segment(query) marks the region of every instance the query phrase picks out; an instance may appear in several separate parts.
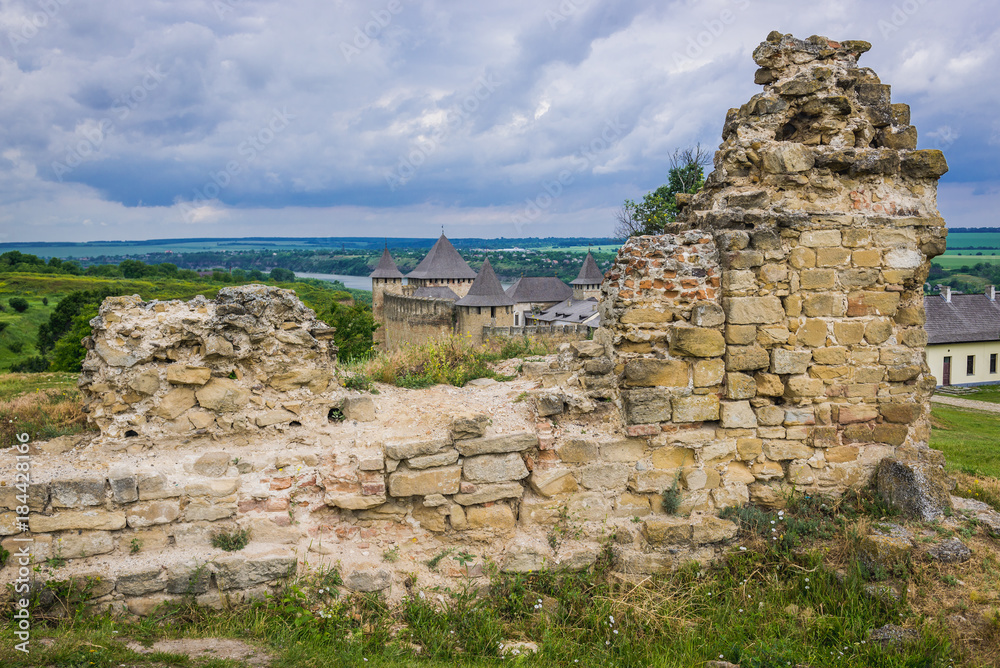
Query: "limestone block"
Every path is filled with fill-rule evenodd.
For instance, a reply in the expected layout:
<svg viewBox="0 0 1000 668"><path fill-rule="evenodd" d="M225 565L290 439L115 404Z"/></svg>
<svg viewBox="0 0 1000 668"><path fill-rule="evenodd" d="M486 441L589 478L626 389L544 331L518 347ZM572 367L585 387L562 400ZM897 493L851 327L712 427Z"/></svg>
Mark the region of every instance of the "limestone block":
<svg viewBox="0 0 1000 668"><path fill-rule="evenodd" d="M950 512L952 507L950 491L952 484L941 466L924 462L887 458L879 463L876 475L876 487L881 497L905 515L926 521L937 519Z"/></svg>
<svg viewBox="0 0 1000 668"><path fill-rule="evenodd" d="M232 554L214 558L216 583L221 591L246 589L255 585L273 582L296 575L297 561L294 554L271 554L252 557ZM350 585L345 578L345 584Z"/></svg>
<svg viewBox="0 0 1000 668"><path fill-rule="evenodd" d="M759 438L746 437L737 439L737 454L740 460L746 461L750 461L756 458L762 454L762 449L763 441Z"/></svg>
<svg viewBox="0 0 1000 668"><path fill-rule="evenodd" d="M727 344L734 345L746 345L754 343L756 338L757 330L756 325L727 325L725 329L725 336Z"/></svg>
<svg viewBox="0 0 1000 668"><path fill-rule="evenodd" d="M166 583L162 569L157 567L118 575L115 585L117 592L127 597L145 596L165 589Z"/></svg>
<svg viewBox="0 0 1000 668"><path fill-rule="evenodd" d="M41 512L47 503L49 494L49 487L47 483L30 483L27 492L28 497L27 504L30 511ZM23 496L21 490L13 486L8 486L4 487L0 487L0 508L5 508L10 510L14 510L23 505L22 500L17 496Z"/></svg>
<svg viewBox="0 0 1000 668"><path fill-rule="evenodd" d="M639 493L661 493L665 490L672 488L674 484L678 482L679 478L679 474L672 470L657 470L655 471L641 471L636 473L631 479L629 485L632 490ZM690 463L693 464L693 455Z"/></svg>
<svg viewBox="0 0 1000 668"><path fill-rule="evenodd" d="M670 342L670 351L672 355L706 358L721 356L725 351L726 345L722 332L717 329L690 327L674 327L671 333Z"/></svg>
<svg viewBox="0 0 1000 668"><path fill-rule="evenodd" d="M474 492L456 494L452 499L458 504L464 506L482 504L510 498L520 499L524 492L523 484L516 482L477 485ZM530 482L533 488L547 497L553 494L544 494L543 491L550 491L556 488L550 485L558 481L550 476L549 485L545 484L537 470L532 476ZM564 489L561 491L576 491L576 484L571 475L572 489ZM549 469L546 473L551 474L558 473ZM557 471L561 473L570 473L567 471ZM428 503L426 497L424 503Z"/></svg>
<svg viewBox="0 0 1000 668"><path fill-rule="evenodd" d="M738 462L730 462L727 466L723 479L724 486L736 483L741 483L745 486L755 482L756 478L750 470L745 464Z"/></svg>
<svg viewBox="0 0 1000 668"><path fill-rule="evenodd" d="M812 359L812 352L805 350L790 350L782 348L776 348L772 350L771 365L771 372L775 374L805 374Z"/></svg>
<svg viewBox="0 0 1000 668"><path fill-rule="evenodd" d="M763 453L771 460L776 461L780 461L802 459L808 459L812 456L814 452L813 448L800 441L773 439L765 439L763 442Z"/></svg>
<svg viewBox="0 0 1000 668"><path fill-rule="evenodd" d="M385 495L366 495L359 493L328 491L324 497L324 503L329 506L337 507L350 510L361 510L373 508L386 503L387 499Z"/></svg>
<svg viewBox="0 0 1000 668"><path fill-rule="evenodd" d="M685 488L692 491L706 488L709 481L708 476L708 472L702 469L694 468L689 468L682 471L681 475Z"/></svg>
<svg viewBox="0 0 1000 668"><path fill-rule="evenodd" d="M516 526L516 520L512 509L507 505L499 503L491 506L470 506L465 509L466 519L469 529L487 529L499 531L512 531Z"/></svg>
<svg viewBox="0 0 1000 668"><path fill-rule="evenodd" d="M83 558L112 552L116 548L112 533L108 531L77 531L62 534L53 538L51 546L51 553L56 556L67 559Z"/></svg>
<svg viewBox="0 0 1000 668"><path fill-rule="evenodd" d="M183 511L183 522L214 521L231 517L235 514L237 509L234 496L218 500L201 498L191 499Z"/></svg>
<svg viewBox="0 0 1000 668"><path fill-rule="evenodd" d="M809 230L801 233L798 241L801 246L816 248L817 247L840 247L842 244L841 230Z"/></svg>
<svg viewBox="0 0 1000 668"><path fill-rule="evenodd" d="M195 393L193 389L187 388L175 388L170 391L160 399L159 403L151 412L152 415L166 419L171 420L175 419L191 408L196 405Z"/></svg>
<svg viewBox="0 0 1000 668"><path fill-rule="evenodd" d="M424 496L435 494L451 495L459 492L460 483L463 466L452 466L415 471L404 469L400 469L389 475L389 492L392 497Z"/></svg>
<svg viewBox="0 0 1000 668"><path fill-rule="evenodd" d="M728 429L748 429L757 427L757 419L751 406L749 401L732 401L721 403L721 426Z"/></svg>
<svg viewBox="0 0 1000 668"><path fill-rule="evenodd" d="M180 504L176 501L159 500L139 503L132 506L127 510L126 519L129 527L136 528L147 527L159 524L166 524L177 520L180 515Z"/></svg>
<svg viewBox="0 0 1000 668"><path fill-rule="evenodd" d="M806 290L831 289L835 286L836 278L836 272L832 269L808 269L802 271L800 275L800 287Z"/></svg>
<svg viewBox="0 0 1000 668"><path fill-rule="evenodd" d="M812 378L805 376L792 376L787 379L785 390L785 396L792 398L805 398L822 396L824 393L824 385L822 380Z"/></svg>
<svg viewBox="0 0 1000 668"><path fill-rule="evenodd" d="M563 394L555 392L547 392L538 395L535 400L536 411L539 417L546 417L563 413L565 409L565 399Z"/></svg>
<svg viewBox="0 0 1000 668"><path fill-rule="evenodd" d="M650 511L650 501L647 496L634 494L627 492L623 492L616 500L615 507L616 515L620 517L635 517L647 515Z"/></svg>
<svg viewBox="0 0 1000 668"><path fill-rule="evenodd" d="M655 543L680 544L690 542L692 534L691 520L687 518L675 517L656 517L647 519L643 523L643 534L648 542Z"/></svg>
<svg viewBox="0 0 1000 668"><path fill-rule="evenodd" d="M470 413L458 416L452 421L449 430L453 440L461 440L482 437L490 421L490 417L486 414L482 413Z"/></svg>
<svg viewBox="0 0 1000 668"><path fill-rule="evenodd" d="M432 439L434 440L413 441L398 443L386 443L384 446L384 451L387 458L395 460L402 460L427 455L435 454L451 446L451 439Z"/></svg>
<svg viewBox="0 0 1000 668"><path fill-rule="evenodd" d="M842 317L847 311L842 294L834 293L814 293L805 295L802 302L802 311L809 318L824 317Z"/></svg>
<svg viewBox="0 0 1000 668"><path fill-rule="evenodd" d="M694 462L694 450L688 448L675 446L667 446L656 449L652 452L651 459L654 468L664 470L674 471L681 468L693 466Z"/></svg>
<svg viewBox="0 0 1000 668"><path fill-rule="evenodd" d="M233 344L228 340L220 336L206 336L203 344L205 348L205 357L233 357L235 353Z"/></svg>
<svg viewBox="0 0 1000 668"><path fill-rule="evenodd" d="M886 318L877 318L868 322L865 327L864 339L870 344L875 345L883 343L892 336L893 332L892 321Z"/></svg>
<svg viewBox="0 0 1000 668"><path fill-rule="evenodd" d="M232 458L229 453L220 451L206 453L200 456L193 464L193 468L196 473L203 476L215 478L220 477L226 474L231 464Z"/></svg>
<svg viewBox="0 0 1000 668"><path fill-rule="evenodd" d="M605 356L605 349L603 345L596 341L576 341L570 343L570 347L580 358L593 358Z"/></svg>
<svg viewBox="0 0 1000 668"><path fill-rule="evenodd" d="M668 311L658 311L653 309L633 307L626 310L620 318L621 324L657 324L670 322L673 314Z"/></svg>
<svg viewBox="0 0 1000 668"><path fill-rule="evenodd" d="M77 511L64 510L50 516L35 514L29 515L29 525L32 532L41 533L79 529L90 530L112 531L122 529L126 526L126 517L124 511L105 511L96 509Z"/></svg>
<svg viewBox="0 0 1000 668"><path fill-rule="evenodd" d="M852 317L874 315L893 316L898 308L900 300L900 293L895 292L856 291L848 294L848 302L847 315Z"/></svg>
<svg viewBox="0 0 1000 668"><path fill-rule="evenodd" d="M839 405L837 412L837 421L841 424L848 424L866 422L874 420L879 416L879 412L876 406L861 404Z"/></svg>
<svg viewBox="0 0 1000 668"><path fill-rule="evenodd" d="M176 385L188 385L201 386L207 383L211 377L211 369L206 367L183 364L175 364L167 367L166 372L166 378L168 383Z"/></svg>
<svg viewBox="0 0 1000 668"><path fill-rule="evenodd" d="M689 363L679 360L665 360L641 358L628 361L625 366L626 384L631 386L646 387L658 386L673 387L686 387L689 382Z"/></svg>
<svg viewBox="0 0 1000 668"><path fill-rule="evenodd" d="M184 486L184 494L191 497L198 496L203 496L220 497L229 496L236 493L239 486L239 478L230 478L228 479L219 479L196 481L191 482Z"/></svg>
<svg viewBox="0 0 1000 668"><path fill-rule="evenodd" d="M762 152L761 157L764 171L774 174L782 174L802 172L807 171L813 167L815 159L811 151L801 144L781 142L770 146ZM794 81L784 85L786 89L792 84L798 82ZM809 81L812 86L817 82ZM782 94L793 94L787 91Z"/></svg>
<svg viewBox="0 0 1000 668"><path fill-rule="evenodd" d="M443 532L447 530L446 515L446 509L441 507L416 504L411 513L413 519L419 523L420 527L426 530L439 533Z"/></svg>
<svg viewBox="0 0 1000 668"><path fill-rule="evenodd" d="M721 359L705 359L694 362L693 367L693 379L695 387L709 387L718 385L722 382L725 371L725 362Z"/></svg>
<svg viewBox="0 0 1000 668"><path fill-rule="evenodd" d="M662 390L650 388L646 389L628 390L623 392L627 419L630 424L647 424L670 421L672 413L671 396Z"/></svg>
<svg viewBox="0 0 1000 668"><path fill-rule="evenodd" d="M602 460L610 462L623 462L634 463L643 457L645 450L646 444L645 440L639 439L623 439L601 445L600 450Z"/></svg>
<svg viewBox="0 0 1000 668"><path fill-rule="evenodd" d="M140 394L147 395L152 395L156 393L159 388L160 381L158 372L154 369L148 369L130 379L127 385L131 389Z"/></svg>
<svg viewBox="0 0 1000 668"><path fill-rule="evenodd" d="M754 379L756 383L756 394L763 396L782 396L784 393L784 384L779 376L773 374L761 372L754 375Z"/></svg>
<svg viewBox="0 0 1000 668"><path fill-rule="evenodd" d="M738 297L728 298L724 300L723 306L727 315L727 323L735 325L744 324L771 324L785 321L785 311L780 299L773 296L766 297Z"/></svg>
<svg viewBox="0 0 1000 668"><path fill-rule="evenodd" d="M580 469L580 481L583 486L589 489L600 489L621 490L625 488L628 480L631 467L625 464L609 463L597 463L584 466Z"/></svg>
<svg viewBox="0 0 1000 668"><path fill-rule="evenodd" d="M255 421L256 425L261 428L279 424L287 424L299 418L295 413L284 409L275 409L263 413L256 416Z"/></svg>
<svg viewBox="0 0 1000 668"><path fill-rule="evenodd" d="M140 474L138 480L138 490L139 498L143 501L175 497L180 496L182 490L179 485L168 480L162 473L155 472Z"/></svg>
<svg viewBox="0 0 1000 668"><path fill-rule="evenodd" d="M562 461L569 463L587 463L597 460L599 455L599 448L597 443L591 441L580 439L567 439L556 446L556 452Z"/></svg>
<svg viewBox="0 0 1000 668"><path fill-rule="evenodd" d="M732 506L741 507L749 502L749 493L746 481L734 481L711 490L711 497L716 508L724 508ZM747 471L751 483L756 479Z"/></svg>
<svg viewBox="0 0 1000 668"><path fill-rule="evenodd" d="M345 399L342 405L342 410L346 419L361 422L372 422L376 420L376 411L374 402L371 397L365 396L351 397Z"/></svg>
<svg viewBox="0 0 1000 668"><path fill-rule="evenodd" d="M529 431L510 434L505 434L482 438L462 440L455 443L458 452L465 456L501 453L519 452L538 446L538 435Z"/></svg>
<svg viewBox="0 0 1000 668"><path fill-rule="evenodd" d="M314 393L325 391L333 377L331 371L304 368L274 375L269 379L268 384L279 392L286 392L303 387L307 387Z"/></svg>
<svg viewBox="0 0 1000 668"><path fill-rule="evenodd" d="M50 482L50 492L51 504L53 508L67 508L102 505L105 500L105 480L103 476L88 476L79 478L66 480L58 480Z"/></svg>
<svg viewBox="0 0 1000 668"><path fill-rule="evenodd" d="M459 452L453 448L439 453L412 458L406 461L408 468L418 470L441 466L448 466L457 462L459 457Z"/></svg>
<svg viewBox="0 0 1000 668"><path fill-rule="evenodd" d="M758 345L749 345L745 346L737 345L729 345L725 354L726 371L750 371L768 367L770 360L768 353L764 348Z"/></svg>
<svg viewBox="0 0 1000 668"><path fill-rule="evenodd" d="M819 319L809 318L797 331L797 338L800 343L810 347L820 347L826 345L828 332L828 327L825 321Z"/></svg>
<svg viewBox="0 0 1000 668"><path fill-rule="evenodd" d="M692 542L696 544L706 544L719 542L735 538L738 532L738 526L733 522L709 515L700 517L700 521L694 522L692 528Z"/></svg>
<svg viewBox="0 0 1000 668"><path fill-rule="evenodd" d="M724 324L725 320L725 314L721 306L715 302L707 301L699 301L691 308L691 323L698 327L718 327Z"/></svg>
<svg viewBox="0 0 1000 668"><path fill-rule="evenodd" d="M676 397L673 401L673 422L693 422L709 420L718 420L720 413L720 402L717 395L699 395L687 397Z"/></svg>
<svg viewBox="0 0 1000 668"><path fill-rule="evenodd" d="M787 426L812 425L816 423L816 415L815 410L811 407L805 407L801 408L789 408L785 409L782 424Z"/></svg>
<svg viewBox="0 0 1000 668"><path fill-rule="evenodd" d="M250 392L241 386L237 382L227 378L213 378L205 385L196 391L195 396L200 406L208 410L219 412L234 412L240 410L249 402Z"/></svg>
<svg viewBox="0 0 1000 668"><path fill-rule="evenodd" d="M918 404L912 403L905 404L899 403L887 403L879 406L879 411L886 422L906 424L914 422L920 417L922 410L922 406Z"/></svg>
<svg viewBox="0 0 1000 668"><path fill-rule="evenodd" d="M150 615L162 606L180 601L180 597L161 594L153 594L155 595L131 598L126 604L127 608L130 613L140 617L144 617Z"/></svg>
<svg viewBox="0 0 1000 668"><path fill-rule="evenodd" d="M528 476L528 471L521 456L514 452L500 455L480 455L466 458L461 468L464 474L465 479L477 483L491 483L504 482L521 479ZM394 493L393 496L401 496Z"/></svg>

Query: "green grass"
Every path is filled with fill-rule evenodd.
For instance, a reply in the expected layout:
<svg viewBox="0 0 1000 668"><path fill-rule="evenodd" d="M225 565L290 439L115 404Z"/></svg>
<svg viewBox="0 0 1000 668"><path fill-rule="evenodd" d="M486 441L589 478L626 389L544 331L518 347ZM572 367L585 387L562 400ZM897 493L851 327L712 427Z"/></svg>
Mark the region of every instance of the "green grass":
<svg viewBox="0 0 1000 668"><path fill-rule="evenodd" d="M979 262L988 263L1000 263L1000 255L995 255L993 251L983 251L984 255L975 255L976 251L956 251L962 255L948 253L936 257L932 259L932 263L940 266L945 269L952 270L959 269L964 266L972 267Z"/></svg>
<svg viewBox="0 0 1000 668"><path fill-rule="evenodd" d="M1000 450L997 446L997 441L1000 436L1000 415L978 411L966 410L938 404L932 404L932 416L934 423L929 446L945 453L949 469L959 470L969 474L1000 477Z"/></svg>
<svg viewBox="0 0 1000 668"><path fill-rule="evenodd" d="M71 391L76 389L79 374L71 373L38 373L26 374L0 373L0 401L6 401L27 394L43 390L53 389Z"/></svg>
<svg viewBox="0 0 1000 668"><path fill-rule="evenodd" d="M943 396L955 396L959 398L994 403L1000 403L1000 384L996 385L986 385L969 388L963 388L963 394L950 395L947 391L938 391ZM972 391L965 392L966 389Z"/></svg>
<svg viewBox="0 0 1000 668"><path fill-rule="evenodd" d="M50 298L47 306L42 303L42 296L19 293L19 296L27 296L30 307L23 313L17 313L6 304L11 295L7 294L0 295L0 303L7 309L0 313L0 369L6 369L12 364L38 354L35 347L37 331L40 324L47 321L57 302L56 298Z"/></svg>

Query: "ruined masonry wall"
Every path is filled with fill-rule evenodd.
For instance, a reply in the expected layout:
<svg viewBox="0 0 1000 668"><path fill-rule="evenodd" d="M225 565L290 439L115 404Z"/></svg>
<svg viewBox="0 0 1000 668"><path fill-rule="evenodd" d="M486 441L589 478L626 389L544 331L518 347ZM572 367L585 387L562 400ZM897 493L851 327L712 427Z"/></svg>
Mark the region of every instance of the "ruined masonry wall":
<svg viewBox="0 0 1000 668"><path fill-rule="evenodd" d="M453 301L420 298L386 293L383 299L383 318L380 330L384 330L385 350L396 350L406 345L418 345L434 339L450 336L454 330L454 323L457 317Z"/></svg>

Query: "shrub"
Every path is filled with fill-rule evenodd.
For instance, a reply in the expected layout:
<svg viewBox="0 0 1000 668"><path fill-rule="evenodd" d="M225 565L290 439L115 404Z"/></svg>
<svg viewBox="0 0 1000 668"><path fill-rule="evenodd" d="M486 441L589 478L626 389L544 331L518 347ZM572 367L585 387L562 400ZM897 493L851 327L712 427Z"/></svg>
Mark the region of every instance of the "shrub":
<svg viewBox="0 0 1000 668"><path fill-rule="evenodd" d="M8 304L16 311L19 313L25 312L29 307L29 303L25 298L21 297L13 297L8 300Z"/></svg>
<svg viewBox="0 0 1000 668"><path fill-rule="evenodd" d="M675 478L671 487L665 490L661 493L663 511L669 515L676 514L679 508L682 497L678 484L678 479Z"/></svg>
<svg viewBox="0 0 1000 668"><path fill-rule="evenodd" d="M248 528L237 528L230 531L222 530L214 532L211 536L211 546L227 551L236 551L241 550L246 547L250 540L252 531Z"/></svg>

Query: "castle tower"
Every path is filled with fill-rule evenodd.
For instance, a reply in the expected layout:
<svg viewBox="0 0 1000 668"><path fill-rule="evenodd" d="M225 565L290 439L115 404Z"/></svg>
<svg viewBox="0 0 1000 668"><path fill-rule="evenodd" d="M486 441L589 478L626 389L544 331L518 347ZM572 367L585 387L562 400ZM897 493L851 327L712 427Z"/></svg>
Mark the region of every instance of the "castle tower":
<svg viewBox="0 0 1000 668"><path fill-rule="evenodd" d="M487 258L474 282L470 286L466 295L454 303L457 310L457 332L462 335L470 335L474 344L478 345L483 342L483 326L509 327L513 325L514 300L505 293Z"/></svg>
<svg viewBox="0 0 1000 668"><path fill-rule="evenodd" d="M383 313L384 297L386 293L401 295L403 293L402 286L403 275L399 270L392 257L386 245L377 267L370 275L372 282L372 307L374 320L382 326L376 329L373 335L373 339L376 345L385 346L385 322Z"/></svg>
<svg viewBox="0 0 1000 668"><path fill-rule="evenodd" d="M443 233L438 240L415 269L406 275L409 284L415 288L444 286L449 288L461 298L466 295L477 276L475 271L468 265L448 239Z"/></svg>
<svg viewBox="0 0 1000 668"><path fill-rule="evenodd" d="M573 289L573 294L572 298L575 300L582 300L593 298L600 301L601 295L601 285L605 277L597 265L590 251L589 250L577 278L571 282Z"/></svg>

